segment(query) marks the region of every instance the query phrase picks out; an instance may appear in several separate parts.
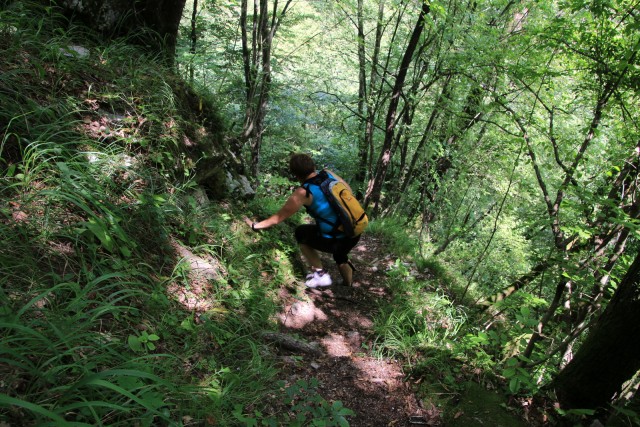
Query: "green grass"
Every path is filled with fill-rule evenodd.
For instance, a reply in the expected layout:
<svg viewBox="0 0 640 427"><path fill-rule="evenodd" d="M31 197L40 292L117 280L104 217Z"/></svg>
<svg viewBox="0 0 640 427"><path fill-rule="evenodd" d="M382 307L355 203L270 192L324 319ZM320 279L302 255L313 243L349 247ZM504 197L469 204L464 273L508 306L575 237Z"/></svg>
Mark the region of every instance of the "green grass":
<svg viewBox="0 0 640 427"><path fill-rule="evenodd" d="M302 214L264 233L252 233L241 219L245 215L261 220L276 212L296 184L278 175L264 177L258 196L249 202L216 202L203 207L193 195L195 166L205 155L216 159L225 123L217 116L213 94L197 95L151 56L122 39L104 45L87 29L72 27L64 31L56 24L65 18L25 2L17 2L14 8L0 11L0 215L0 397L0 425L187 425L213 419L219 425L237 425L240 421L291 422L299 415L319 417L329 412L335 425L344 425L345 408L329 405L310 382L284 389L274 382L277 375L272 349L261 341L261 333L275 328L274 315L278 308L278 290L298 282L303 269L292 233ZM453 302L460 276L442 261L417 256L418 243L402 219L375 219L367 231L398 261L383 282L393 293L392 302L380 301L379 313L374 322L373 349L378 356L400 358L417 377L427 373L451 389L469 367L491 370L513 336L482 334L470 312ZM172 247L177 241L195 254L216 259L221 277L207 282L203 293L212 306L207 312L197 312L179 302L177 291L193 291L188 265ZM291 397L291 413L258 415L255 410L279 392ZM80 39L92 53L86 57L67 57L68 47ZM203 152L188 153L180 148L187 139L203 147ZM204 100L207 111L195 113L198 100ZM425 275L416 279L414 268Z"/></svg>
<svg viewBox="0 0 640 427"><path fill-rule="evenodd" d="M0 11L1 53L4 59L0 81L0 159L0 297L4 303L0 309L0 421L13 425L182 425L194 420L216 419L221 425L233 425L235 407L258 403L273 386L274 371L268 349L260 341L260 332L270 328L276 304L270 301L280 281L290 273L267 257L251 257L256 250L279 250L273 256L286 256L288 243L254 242L252 233L239 225L236 215L219 206L198 207L190 197L190 160L179 155L177 149L186 132L199 127L173 89L173 77L150 57L123 41L101 46L78 27L63 32L53 24L62 18L20 2L14 9ZM169 285L190 286L171 246L172 239L184 242L196 253L216 257L225 271L222 281L210 283L214 309L197 317L167 291ZM91 51L89 58L69 58L62 53L73 40L82 40ZM269 269L274 273L268 282L259 272ZM35 13L43 13L43 19L31 19ZM208 133L208 144L217 137Z"/></svg>
<svg viewBox="0 0 640 427"><path fill-rule="evenodd" d="M417 250L417 241L408 233L407 226L401 218L383 218L371 221L366 232L379 238L387 250L401 257L414 256Z"/></svg>
<svg viewBox="0 0 640 427"><path fill-rule="evenodd" d="M450 348L457 339L460 333L464 328L467 321L467 316L463 308L454 304L448 297L441 293L429 291L424 288L424 283L416 281L405 274L391 278L389 284L392 288L394 297L390 303L383 305L375 319L374 328L377 337L374 344L374 349L382 355L400 356L409 363L421 357L421 352L428 348L437 347ZM392 269L391 274L395 274Z"/></svg>

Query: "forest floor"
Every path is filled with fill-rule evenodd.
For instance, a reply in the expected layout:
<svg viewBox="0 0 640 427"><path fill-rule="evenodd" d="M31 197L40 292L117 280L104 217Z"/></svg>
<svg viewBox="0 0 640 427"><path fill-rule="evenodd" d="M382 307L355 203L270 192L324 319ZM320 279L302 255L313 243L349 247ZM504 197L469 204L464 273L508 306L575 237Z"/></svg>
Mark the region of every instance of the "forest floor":
<svg viewBox="0 0 640 427"><path fill-rule="evenodd" d="M322 288L305 288L302 296L299 290L283 288L281 292L284 308L280 315L281 333L295 340L294 345L280 345L280 355L283 365L282 370L286 384L293 384L298 380L308 381L314 378L319 382L318 393L329 402L341 401L345 407L354 411L355 415L347 417L351 427L424 425L441 426L441 412L435 407L425 407L420 399L416 397L401 365L397 360L375 357L370 350L374 314L378 308L380 300L390 298L389 289L381 285L385 282L385 270L396 260L387 255L376 238L365 234L350 255L356 268L353 286L348 287L336 284ZM329 258L322 258L335 283L341 280L334 262ZM295 342L309 343L312 350L297 349Z"/></svg>
<svg viewBox="0 0 640 427"><path fill-rule="evenodd" d="M491 391L480 384L462 379L461 391L449 394L455 397L444 408L440 402L416 395L417 381L410 377L399 360L380 356L373 353L374 321L377 311L394 296L386 285L388 281L387 272L397 260L375 236L364 234L359 243L349 255L356 268L353 286L334 285L321 288L306 288L301 279L290 285L283 285L279 295L282 308L278 316L280 330L276 333L265 333L265 339L276 344L280 375L277 379L284 383L283 393L274 393L268 408L252 408L264 413L278 416L291 410L285 401L286 390L301 382L308 385L296 403L307 397L303 393L315 393L330 404L337 401L355 413L346 417L351 427L425 426L439 427L463 427L487 425L493 427L520 427L546 424L524 420L506 408L506 400L494 384ZM213 258L204 259L194 255L184 248L178 248L180 253L191 265L191 284L189 292L178 289L171 290L183 305L193 311L207 311L211 304L204 291L209 278L214 280L220 269ZM321 254L325 266L336 283L340 281L340 276L332 259L326 254ZM428 280L426 276L418 279Z"/></svg>
<svg viewBox="0 0 640 427"><path fill-rule="evenodd" d="M506 398L497 389L489 390L477 383L461 379L463 391L444 407L437 401L416 395L417 381L405 372L401 361L373 354L373 321L381 302L389 302L392 297L390 289L384 285L388 281L387 272L396 260L375 237L365 233L349 255L356 268L353 286L334 285L322 288L304 288L304 284L298 283L296 288L282 287L280 296L284 307L279 315L280 331L277 341L280 345L278 354L282 363L280 379L289 387L299 381L308 382L315 378L318 382L318 393L328 402L339 401L356 414L346 417L351 427L427 426L450 427L488 426L495 427L520 427L540 425L532 419L526 421L512 411L506 409ZM334 261L323 253L323 263L336 283L341 280ZM418 277L425 280L429 277Z"/></svg>

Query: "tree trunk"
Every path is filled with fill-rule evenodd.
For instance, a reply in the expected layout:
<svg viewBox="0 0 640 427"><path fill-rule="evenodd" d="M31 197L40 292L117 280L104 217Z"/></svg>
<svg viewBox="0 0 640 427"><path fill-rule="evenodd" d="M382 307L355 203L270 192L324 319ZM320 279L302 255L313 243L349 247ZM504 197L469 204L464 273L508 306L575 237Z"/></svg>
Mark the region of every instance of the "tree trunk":
<svg viewBox="0 0 640 427"><path fill-rule="evenodd" d="M406 192L409 185L413 180L415 175L414 172L418 161L422 154L427 141L432 132L439 115L442 113L442 108L444 100L450 96L450 83L454 74L448 73L442 86L440 94L432 109L431 114L421 138L415 150L409 166L404 176L400 191L402 193Z"/></svg>
<svg viewBox="0 0 640 427"><path fill-rule="evenodd" d="M545 313L530 337L526 347L522 354L523 358L529 359L533 353L535 346L542 338L544 329L554 317L557 310L561 305L565 293L567 289L571 288L572 284L571 281L567 280L565 277L561 276L555 290L554 297Z"/></svg>
<svg viewBox="0 0 640 427"><path fill-rule="evenodd" d="M190 38L191 40L190 53L195 56L196 52L197 42L197 24L198 4L198 0L193 0L193 5L191 21L191 31ZM194 77L195 71L193 58L189 66L189 72L190 82L193 86L194 81Z"/></svg>
<svg viewBox="0 0 640 427"><path fill-rule="evenodd" d="M364 3L358 0L358 39L359 77L359 100L358 109L361 121L360 135L358 141L358 165L352 186L356 189L356 195L361 200L363 196L363 187L367 177L371 174L373 151L373 137L377 112L377 104L373 99L379 79L378 66L383 29L383 20L386 0L379 0L375 37L373 44L373 53L370 58L371 64L368 83L366 65L367 61L364 28Z"/></svg>
<svg viewBox="0 0 640 427"><path fill-rule="evenodd" d="M611 301L572 360L559 374L550 386L555 390L562 408L568 409L577 408L595 409L605 407L619 392L624 382L631 378L640 368L640 253L628 270L618 287Z"/></svg>
<svg viewBox="0 0 640 427"><path fill-rule="evenodd" d="M274 1L272 12L269 11L269 0L254 0L253 16L251 29L248 24L248 0L242 0L240 20L244 77L246 94L245 119L241 139L250 148L250 173L253 178L257 179L265 120L270 93L272 73L271 67L272 43L281 21L291 4L291 0L287 0L282 10L278 11L278 2Z"/></svg>
<svg viewBox="0 0 640 427"><path fill-rule="evenodd" d="M135 1L125 0L58 0L57 3L70 13L108 36L123 36L135 33L139 27L146 27L156 32L159 37L158 44L153 46L164 53L167 63L173 66L179 25L186 0L139 0ZM154 40L141 40L145 45Z"/></svg>
<svg viewBox="0 0 640 427"><path fill-rule="evenodd" d="M357 5L357 31L358 51L359 73L358 113L361 118L360 125L360 131L358 137L358 168L355 177L355 182L356 188L360 189L365 178L368 153L368 142L366 137L367 121L363 118L368 115L367 102L367 98L366 59L365 44L363 0L358 0Z"/></svg>
<svg viewBox="0 0 640 427"><path fill-rule="evenodd" d="M423 2L420 14L417 21L401 62L395 82L386 118L385 137L382 149L376 165L375 176L370 179L367 188L365 200L365 205L374 204L374 208L373 215L377 213L382 188L387 170L391 160L392 154L391 147L394 135L396 122L397 110L408 69L414 53L417 49L422 31L423 30L426 17L430 10L430 6L427 2Z"/></svg>

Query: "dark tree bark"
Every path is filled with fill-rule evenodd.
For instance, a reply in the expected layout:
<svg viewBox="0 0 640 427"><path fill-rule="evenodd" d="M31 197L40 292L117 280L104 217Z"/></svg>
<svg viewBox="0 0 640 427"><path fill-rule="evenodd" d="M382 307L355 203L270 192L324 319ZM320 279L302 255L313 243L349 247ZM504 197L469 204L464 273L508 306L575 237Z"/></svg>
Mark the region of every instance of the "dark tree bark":
<svg viewBox="0 0 640 427"><path fill-rule="evenodd" d="M419 41L424 27L426 16L430 11L430 5L423 1L421 11L402 59L395 82L386 118L385 137L382 149L379 157L377 163L375 175L369 181L365 199L365 205L374 204L373 212L374 216L378 211L382 188L385 178L392 156L392 143L394 138L397 116L397 111L406 76L415 51L418 47Z"/></svg>
<svg viewBox="0 0 640 427"><path fill-rule="evenodd" d="M358 108L358 114L363 118L368 114L366 110L368 93L366 74L366 57L365 44L363 0L358 0L357 5L357 30L359 73L359 85ZM356 188L360 188L366 176L366 167L368 159L368 141L365 134L366 126L366 120L361 120L360 124L360 128L358 143L358 167L355 178ZM381 0L380 4L384 3Z"/></svg>
<svg viewBox="0 0 640 427"><path fill-rule="evenodd" d="M155 48L162 50L169 64L173 64L174 60L178 29L186 0L57 0L57 4L67 11L73 16L80 19L108 36L126 36L132 34L140 34L140 28L146 28L156 33L160 39ZM146 44L150 40L144 40Z"/></svg>
<svg viewBox="0 0 640 427"><path fill-rule="evenodd" d="M279 9L278 0L274 0L270 10L269 0L254 0L253 7L253 15L249 14L249 0L242 0L240 21L242 44L242 51L246 99L244 124L240 139L244 144L248 144L250 151L250 172L253 179L257 179L261 153L265 119L270 96L272 73L272 43L279 25L290 7L292 0L286 0L283 8Z"/></svg>
<svg viewBox="0 0 640 427"><path fill-rule="evenodd" d="M409 185L413 180L415 175L414 172L426 145L427 141L433 130L438 118L442 113L444 100L450 96L450 83L454 74L448 73L442 85L441 92L432 110L428 121L424 131L422 132L422 136L414 153L407 171L406 172L399 192L402 193L406 192Z"/></svg>
<svg viewBox="0 0 640 427"><path fill-rule="evenodd" d="M570 363L563 369L552 383L551 388L555 390L562 409L595 409L605 407L620 390L624 382L631 378L640 368L640 253L628 270L607 307Z"/></svg>
<svg viewBox="0 0 640 427"><path fill-rule="evenodd" d="M192 55L196 55L197 41L198 41L197 34L197 27L198 5L198 0L193 0L193 4L191 22L191 32L190 37L191 41L190 52ZM194 79L194 74L195 72L193 62L189 66L190 81L193 85Z"/></svg>

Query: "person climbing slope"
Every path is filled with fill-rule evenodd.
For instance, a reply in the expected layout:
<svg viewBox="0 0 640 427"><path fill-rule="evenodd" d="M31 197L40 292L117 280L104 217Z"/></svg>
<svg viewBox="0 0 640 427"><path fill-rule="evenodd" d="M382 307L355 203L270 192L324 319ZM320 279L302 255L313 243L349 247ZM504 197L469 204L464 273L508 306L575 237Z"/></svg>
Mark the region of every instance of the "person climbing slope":
<svg viewBox="0 0 640 427"><path fill-rule="evenodd" d="M290 158L289 167L291 174L302 184L293 193L276 213L264 220L255 222L245 217L245 222L255 231L266 229L280 223L293 215L303 206L315 220L315 224L306 224L298 226L295 231L295 237L302 254L310 265L311 271L306 278L306 286L312 288L332 285L332 280L329 274L324 268L321 260L318 251L332 254L334 260L342 277L342 285L351 286L353 279L353 267L348 258L348 254L360 239L360 235L349 237L342 229L338 229L339 221L337 212L329 203L328 197L324 194L320 186L321 182L328 178L341 182L351 192L349 185L339 176L333 172L328 170L317 171L313 160L308 154L295 154ZM366 217L363 213L366 227Z"/></svg>

